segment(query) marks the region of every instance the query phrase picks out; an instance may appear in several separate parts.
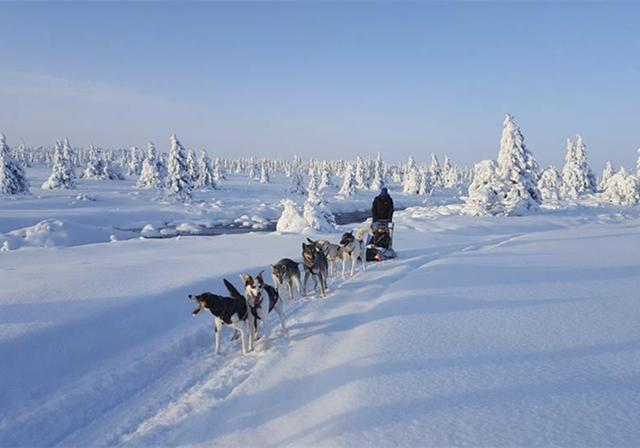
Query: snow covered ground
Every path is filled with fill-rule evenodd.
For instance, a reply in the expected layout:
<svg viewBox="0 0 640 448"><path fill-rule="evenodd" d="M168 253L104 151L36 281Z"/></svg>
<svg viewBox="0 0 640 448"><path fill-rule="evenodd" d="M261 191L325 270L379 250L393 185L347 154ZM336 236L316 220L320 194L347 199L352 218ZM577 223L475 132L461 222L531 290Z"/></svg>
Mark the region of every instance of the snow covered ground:
<svg viewBox="0 0 640 448"><path fill-rule="evenodd" d="M476 218L458 215L454 205L435 208L414 208L398 213L395 243L400 258L375 265L347 280L332 279L328 298L309 297L285 303L291 339L285 339L276 325L271 349L240 356L239 343L223 338L223 355L213 356L212 318L205 316L191 317L192 304L185 295L204 291L223 292L222 277L239 284L238 272L258 272L284 256L299 259L301 235L258 233L160 240L129 240L61 247L23 249L0 254L0 446L204 445L210 446L420 446L464 445L481 446L632 446L640 441L640 309L638 302L640 287L640 212L637 208L579 207L517 218ZM22 200L2 208L3 231L17 228ZM47 201L68 201L51 194Z"/></svg>

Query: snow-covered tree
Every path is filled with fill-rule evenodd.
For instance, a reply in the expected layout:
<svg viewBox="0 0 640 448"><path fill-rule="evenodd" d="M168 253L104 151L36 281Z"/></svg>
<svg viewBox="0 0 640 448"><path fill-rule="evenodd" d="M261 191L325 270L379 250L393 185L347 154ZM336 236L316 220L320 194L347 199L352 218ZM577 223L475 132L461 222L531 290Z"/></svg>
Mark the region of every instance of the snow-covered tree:
<svg viewBox="0 0 640 448"><path fill-rule="evenodd" d="M414 159L410 156L404 170L403 187L403 192L407 193L416 194L419 192L420 186L419 172Z"/></svg>
<svg viewBox="0 0 640 448"><path fill-rule="evenodd" d="M309 189L308 196L304 206L303 217L305 218L308 227L314 230L322 232L332 232L335 228L336 224L335 217L328 207L326 203L323 199L322 194L315 191L316 190Z"/></svg>
<svg viewBox="0 0 640 448"><path fill-rule="evenodd" d="M315 173L315 170L311 169L310 168L309 175L309 179L307 189L310 191L315 191L319 188L318 187L317 177Z"/></svg>
<svg viewBox="0 0 640 448"><path fill-rule="evenodd" d="M125 180L125 177L122 172L121 167L116 161L112 150L107 150L104 156L104 162L103 166L104 168L104 172L102 177L111 180Z"/></svg>
<svg viewBox="0 0 640 448"><path fill-rule="evenodd" d="M638 148L637 150L637 154L636 171L636 177L640 178L640 148Z"/></svg>
<svg viewBox="0 0 640 448"><path fill-rule="evenodd" d="M276 230L283 232L303 232L307 227L307 221L300 212L295 202L290 199L285 199L280 202L283 207L283 211L276 225Z"/></svg>
<svg viewBox="0 0 640 448"><path fill-rule="evenodd" d="M189 173L189 168L187 162L187 157L186 152L174 133L171 137L171 145L169 153L168 164L167 191L169 197L177 201L184 202L189 201L192 197L192 192L193 186L192 181L192 177Z"/></svg>
<svg viewBox="0 0 640 448"><path fill-rule="evenodd" d="M139 149L134 145L130 150L130 154L128 166L128 175L135 176L139 176L141 172L142 166L142 158Z"/></svg>
<svg viewBox="0 0 640 448"><path fill-rule="evenodd" d="M219 185L222 181L226 179L222 165L222 161L218 158L216 158L214 162L213 171L213 177L216 184L217 185Z"/></svg>
<svg viewBox="0 0 640 448"><path fill-rule="evenodd" d="M585 146L581 136L577 135L575 142L567 138L567 153L565 159L566 163L563 169L563 196L574 199L584 193L595 192L597 186L595 177L587 163Z"/></svg>
<svg viewBox="0 0 640 448"><path fill-rule="evenodd" d="M548 166L542 173L538 181L538 188L544 201L556 201L561 198L562 178L560 174L556 168L552 166Z"/></svg>
<svg viewBox="0 0 640 448"><path fill-rule="evenodd" d="M164 186L164 176L162 163L158 156L156 148L152 142L148 142L147 149L147 154L145 159L143 162L140 176L136 186L139 188L152 188L159 189Z"/></svg>
<svg viewBox="0 0 640 448"><path fill-rule="evenodd" d="M199 170L195 184L196 187L202 189L215 189L216 187L210 158L205 150L201 151L200 159L197 165Z"/></svg>
<svg viewBox="0 0 640 448"><path fill-rule="evenodd" d="M43 183L41 188L50 190L57 189L72 189L76 188L76 178L75 169L73 165L73 152L66 137L63 142L64 143L57 142L55 146L54 152L52 172L48 179Z"/></svg>
<svg viewBox="0 0 640 448"><path fill-rule="evenodd" d="M611 177L607 184L606 189L601 196L607 201L619 205L627 206L636 205L640 202L640 181L637 177L630 174L622 167L618 172Z"/></svg>
<svg viewBox="0 0 640 448"><path fill-rule="evenodd" d="M81 178L90 179L104 179L104 162L101 156L98 152L94 145L92 144L89 149L88 154L88 158L87 165L85 169L81 174Z"/></svg>
<svg viewBox="0 0 640 448"><path fill-rule="evenodd" d="M504 120L500 151L498 157L498 167L497 174L504 179L507 189L503 203L506 214L519 215L524 214L529 211L536 210L541 202L541 196L537 186L537 174L534 168L538 166L533 156L525 146L523 136L513 117L507 114Z"/></svg>
<svg viewBox="0 0 640 448"><path fill-rule="evenodd" d="M349 162L345 167L343 175L343 180L341 188L338 194L344 197L349 197L355 194L356 190L355 179L354 180L353 168Z"/></svg>
<svg viewBox="0 0 640 448"><path fill-rule="evenodd" d="M356 161L354 177L355 181L356 189L361 190L366 190L368 187L368 180L365 169L364 163L360 156L357 156Z"/></svg>
<svg viewBox="0 0 640 448"><path fill-rule="evenodd" d="M370 188L373 191L380 191L381 188L385 186L384 171L384 164L379 153L374 163L373 176L371 181Z"/></svg>
<svg viewBox="0 0 640 448"><path fill-rule="evenodd" d="M290 186L288 192L294 195L306 196L307 192L303 184L303 180L298 169L294 169L292 172Z"/></svg>
<svg viewBox="0 0 640 448"><path fill-rule="evenodd" d="M602 174L598 188L601 192L602 191L606 190L608 181L612 178L615 173L615 172L610 161L607 161L605 167L602 172Z"/></svg>
<svg viewBox="0 0 640 448"><path fill-rule="evenodd" d="M195 152L192 150L187 150L187 165L188 173L191 178L193 185L197 181L199 173L199 169L197 161Z"/></svg>
<svg viewBox="0 0 640 448"><path fill-rule="evenodd" d="M504 197L506 186L503 179L497 174L496 164L491 160L485 160L475 164L473 172L473 178L469 187L468 196L465 202L468 213L478 216L491 215L502 215L505 211L502 201Z"/></svg>
<svg viewBox="0 0 640 448"><path fill-rule="evenodd" d="M432 153L431 164L429 169L430 175L430 179L432 186L437 187L444 187L443 174L442 169L436 154Z"/></svg>
<svg viewBox="0 0 640 448"><path fill-rule="evenodd" d="M453 188L457 186L459 182L459 176L458 171L455 167L451 165L448 155L445 154L444 162L442 168L443 181L444 187Z"/></svg>
<svg viewBox="0 0 640 448"><path fill-rule="evenodd" d="M264 184L269 183L270 183L270 179L269 172L268 163L264 160L261 165L260 176L259 182Z"/></svg>
<svg viewBox="0 0 640 448"><path fill-rule="evenodd" d="M432 194L433 186L430 179L432 173L427 169L423 169L420 175L420 182L419 187L418 194L423 195L428 195Z"/></svg>
<svg viewBox="0 0 640 448"><path fill-rule="evenodd" d="M11 195L29 193L29 183L27 179L25 171L21 163L12 157L10 150L6 142L6 137L0 132L0 194Z"/></svg>
<svg viewBox="0 0 640 448"><path fill-rule="evenodd" d="M325 189L331 186L332 186L332 182L328 164L325 160L322 165L319 187L320 190Z"/></svg>

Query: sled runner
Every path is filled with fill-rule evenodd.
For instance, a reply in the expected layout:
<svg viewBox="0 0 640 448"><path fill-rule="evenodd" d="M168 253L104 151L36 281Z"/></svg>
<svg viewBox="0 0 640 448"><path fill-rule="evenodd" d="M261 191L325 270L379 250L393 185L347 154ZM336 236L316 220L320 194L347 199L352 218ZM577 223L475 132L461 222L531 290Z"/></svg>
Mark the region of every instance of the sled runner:
<svg viewBox="0 0 640 448"><path fill-rule="evenodd" d="M367 261L380 261L388 259L395 258L397 255L393 248L393 231L394 227L393 222L383 221L378 221L371 224L371 232L367 244L367 251L366 255Z"/></svg>

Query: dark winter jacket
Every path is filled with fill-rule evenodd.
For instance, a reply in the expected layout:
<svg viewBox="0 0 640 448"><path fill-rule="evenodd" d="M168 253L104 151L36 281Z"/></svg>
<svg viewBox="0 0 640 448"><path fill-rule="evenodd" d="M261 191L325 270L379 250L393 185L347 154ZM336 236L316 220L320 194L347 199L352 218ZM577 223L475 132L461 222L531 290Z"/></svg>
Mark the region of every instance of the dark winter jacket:
<svg viewBox="0 0 640 448"><path fill-rule="evenodd" d="M393 201L391 197L388 193L381 193L380 195L376 196L373 202L372 209L372 218L373 222L380 221L392 221L393 211L394 213L394 206Z"/></svg>

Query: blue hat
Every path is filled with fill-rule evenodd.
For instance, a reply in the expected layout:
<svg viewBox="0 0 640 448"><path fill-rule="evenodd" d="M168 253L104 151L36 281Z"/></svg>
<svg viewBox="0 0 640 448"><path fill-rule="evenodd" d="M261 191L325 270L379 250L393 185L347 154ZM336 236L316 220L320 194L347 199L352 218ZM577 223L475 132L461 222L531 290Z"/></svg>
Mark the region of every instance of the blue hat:
<svg viewBox="0 0 640 448"><path fill-rule="evenodd" d="M387 187L382 187L381 190L381 195L386 195L388 194L388 190Z"/></svg>

